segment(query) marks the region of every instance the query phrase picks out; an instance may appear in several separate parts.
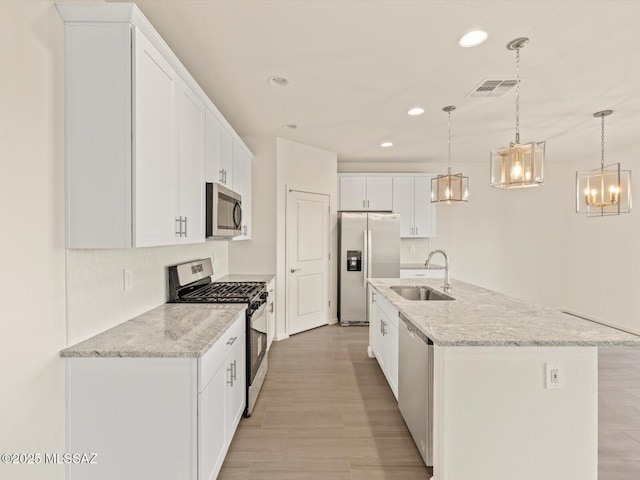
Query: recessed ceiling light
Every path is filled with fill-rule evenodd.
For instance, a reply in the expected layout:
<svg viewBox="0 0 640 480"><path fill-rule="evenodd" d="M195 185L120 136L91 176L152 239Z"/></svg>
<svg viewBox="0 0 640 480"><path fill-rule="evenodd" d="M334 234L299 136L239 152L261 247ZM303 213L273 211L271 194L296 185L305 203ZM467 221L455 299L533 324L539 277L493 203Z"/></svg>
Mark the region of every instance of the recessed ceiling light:
<svg viewBox="0 0 640 480"><path fill-rule="evenodd" d="M292 130L297 129L297 125L295 124L286 124L281 127L283 128Z"/></svg>
<svg viewBox="0 0 640 480"><path fill-rule="evenodd" d="M423 114L425 110L423 108L419 107L413 107L415 108L411 108L407 113L411 116L417 116Z"/></svg>
<svg viewBox="0 0 640 480"><path fill-rule="evenodd" d="M393 143L391 142L382 142L380 146L384 148L388 148L393 146Z"/></svg>
<svg viewBox="0 0 640 480"><path fill-rule="evenodd" d="M289 80L285 77L279 76L273 76L268 79L269 84L273 86L281 87L285 87L289 85L290 84Z"/></svg>
<svg viewBox="0 0 640 480"><path fill-rule="evenodd" d="M460 46L465 48L477 46L481 44L486 40L488 36L487 32L476 30L467 33L460 38L459 43Z"/></svg>

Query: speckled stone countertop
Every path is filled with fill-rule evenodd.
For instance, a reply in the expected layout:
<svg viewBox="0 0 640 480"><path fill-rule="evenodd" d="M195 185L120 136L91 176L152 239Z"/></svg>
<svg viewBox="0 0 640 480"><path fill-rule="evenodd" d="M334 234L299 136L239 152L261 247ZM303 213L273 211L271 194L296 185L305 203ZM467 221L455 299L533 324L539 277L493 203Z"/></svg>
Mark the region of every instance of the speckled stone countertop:
<svg viewBox="0 0 640 480"><path fill-rule="evenodd" d="M178 357L193 358L201 357L232 324L239 314L245 310L245 304L165 304L103 332L82 342L61 351L61 357L163 357L174 358Z"/></svg>
<svg viewBox="0 0 640 480"><path fill-rule="evenodd" d="M452 280L453 289L447 294L455 299L451 301L413 301L405 299L392 290L390 286L426 286L441 291L442 279L396 279L370 279L369 283L398 309L400 313L436 345L445 346L610 346L617 345L640 346L640 337L619 330L510 297L468 283Z"/></svg>
<svg viewBox="0 0 640 480"><path fill-rule="evenodd" d="M276 276L272 274L231 274L218 279L214 282L263 282L268 283Z"/></svg>

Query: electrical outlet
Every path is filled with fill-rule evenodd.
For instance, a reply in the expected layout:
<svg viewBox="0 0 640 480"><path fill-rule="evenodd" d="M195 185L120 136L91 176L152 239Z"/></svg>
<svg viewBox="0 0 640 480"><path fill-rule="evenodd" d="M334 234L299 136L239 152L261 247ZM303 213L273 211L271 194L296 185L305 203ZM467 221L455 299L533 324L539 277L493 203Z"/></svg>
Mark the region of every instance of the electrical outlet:
<svg viewBox="0 0 640 480"><path fill-rule="evenodd" d="M546 389L561 389L564 385L564 372L561 365L557 364L546 364Z"/></svg>
<svg viewBox="0 0 640 480"><path fill-rule="evenodd" d="M124 291L128 291L132 289L133 289L134 284L134 280L133 269L124 269L123 272Z"/></svg>

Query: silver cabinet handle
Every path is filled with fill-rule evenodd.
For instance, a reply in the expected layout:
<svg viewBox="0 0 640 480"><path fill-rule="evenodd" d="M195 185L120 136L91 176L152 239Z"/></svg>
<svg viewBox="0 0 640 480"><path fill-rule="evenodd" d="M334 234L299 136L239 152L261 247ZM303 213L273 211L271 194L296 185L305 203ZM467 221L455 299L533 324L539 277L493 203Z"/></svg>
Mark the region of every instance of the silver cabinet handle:
<svg viewBox="0 0 640 480"><path fill-rule="evenodd" d="M415 227L415 234L418 235L418 227Z"/></svg>
<svg viewBox="0 0 640 480"><path fill-rule="evenodd" d="M376 292L372 292L372 303L376 303Z"/></svg>
<svg viewBox="0 0 640 480"><path fill-rule="evenodd" d="M223 183L223 169L220 169L219 172L219 182L222 183Z"/></svg>
<svg viewBox="0 0 640 480"><path fill-rule="evenodd" d="M243 228L243 235L247 235L247 226L245 225L241 228Z"/></svg>
<svg viewBox="0 0 640 480"><path fill-rule="evenodd" d="M387 325L385 321L383 319L382 322L382 335L385 336L387 335L387 331L386 327Z"/></svg>
<svg viewBox="0 0 640 480"><path fill-rule="evenodd" d="M223 181L226 186L227 184L227 173L226 169L223 169Z"/></svg>
<svg viewBox="0 0 640 480"><path fill-rule="evenodd" d="M227 345L233 345L236 340L237 340L237 336L233 337L232 337L228 340Z"/></svg>
<svg viewBox="0 0 640 480"><path fill-rule="evenodd" d="M237 363L235 359L232 363L232 370L233 380L236 381L237 379Z"/></svg>
<svg viewBox="0 0 640 480"><path fill-rule="evenodd" d="M180 216L181 217L176 217L175 221L178 225L178 230L174 233L177 235L181 237L182 235L182 217Z"/></svg>
<svg viewBox="0 0 640 480"><path fill-rule="evenodd" d="M366 202L367 201L363 200L363 208L366 208Z"/></svg>
<svg viewBox="0 0 640 480"><path fill-rule="evenodd" d="M227 380L227 384L231 386L233 386L233 379L234 381L233 374L233 368L231 363L227 369L228 374L229 372L229 379Z"/></svg>
<svg viewBox="0 0 640 480"><path fill-rule="evenodd" d="M273 313L274 311L274 305L272 301L270 304L270 313Z"/></svg>
<svg viewBox="0 0 640 480"><path fill-rule="evenodd" d="M184 237L187 237L187 217L184 217L182 221L184 222Z"/></svg>
<svg viewBox="0 0 640 480"><path fill-rule="evenodd" d="M297 268L291 268L290 271L290 273L294 273L300 270L299 268L295 269Z"/></svg>
<svg viewBox="0 0 640 480"><path fill-rule="evenodd" d="M370 202L371 201L367 200L367 208L370 208Z"/></svg>

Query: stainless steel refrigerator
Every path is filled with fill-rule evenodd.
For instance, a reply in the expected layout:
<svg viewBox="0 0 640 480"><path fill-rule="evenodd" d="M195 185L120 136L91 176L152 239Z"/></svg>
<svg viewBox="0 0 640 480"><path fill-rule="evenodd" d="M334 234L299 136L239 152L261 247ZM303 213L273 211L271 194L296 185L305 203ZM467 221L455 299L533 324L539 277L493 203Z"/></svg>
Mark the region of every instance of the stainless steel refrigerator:
<svg viewBox="0 0 640 480"><path fill-rule="evenodd" d="M400 271L400 214L392 213L350 212L338 212L339 259L338 292L338 316L342 326L368 324L367 278L398 278Z"/></svg>

